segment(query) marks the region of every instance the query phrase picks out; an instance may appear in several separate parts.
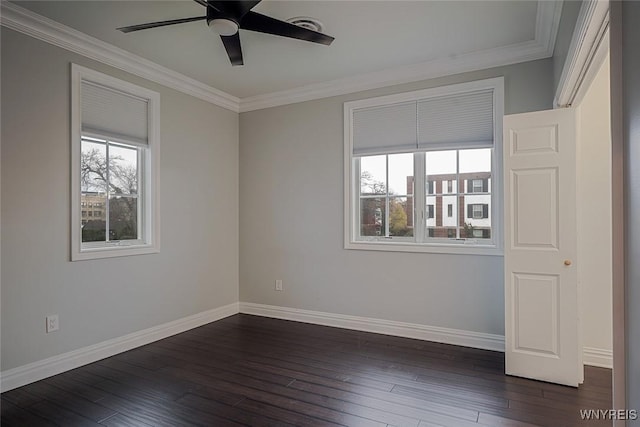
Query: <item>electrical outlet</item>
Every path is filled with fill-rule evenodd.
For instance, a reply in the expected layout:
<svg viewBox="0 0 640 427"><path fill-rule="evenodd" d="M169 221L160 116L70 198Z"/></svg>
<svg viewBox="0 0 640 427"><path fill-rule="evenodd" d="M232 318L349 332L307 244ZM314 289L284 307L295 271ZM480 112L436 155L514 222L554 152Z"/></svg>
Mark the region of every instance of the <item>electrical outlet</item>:
<svg viewBox="0 0 640 427"><path fill-rule="evenodd" d="M52 315L46 317L46 333L48 333L56 331L59 329L59 324L58 315Z"/></svg>
<svg viewBox="0 0 640 427"><path fill-rule="evenodd" d="M283 291L283 281L278 279L279 280L275 280L275 290L278 291Z"/></svg>

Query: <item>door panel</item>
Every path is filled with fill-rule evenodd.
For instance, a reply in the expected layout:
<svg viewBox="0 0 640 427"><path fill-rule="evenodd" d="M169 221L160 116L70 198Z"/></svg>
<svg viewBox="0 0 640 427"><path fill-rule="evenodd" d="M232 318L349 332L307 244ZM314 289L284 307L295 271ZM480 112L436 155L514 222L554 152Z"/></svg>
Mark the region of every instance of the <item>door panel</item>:
<svg viewBox="0 0 640 427"><path fill-rule="evenodd" d="M558 209L557 205L558 193L557 168L548 168L544 169L525 169L512 171L511 177L513 200L512 224L513 234L512 248L523 249L532 248L556 250L558 246ZM531 227L534 222L536 227Z"/></svg>
<svg viewBox="0 0 640 427"><path fill-rule="evenodd" d="M578 290L576 265L577 261L575 112L572 108L504 116L505 160L505 353L507 374L576 386L580 382L582 369L579 346Z"/></svg>

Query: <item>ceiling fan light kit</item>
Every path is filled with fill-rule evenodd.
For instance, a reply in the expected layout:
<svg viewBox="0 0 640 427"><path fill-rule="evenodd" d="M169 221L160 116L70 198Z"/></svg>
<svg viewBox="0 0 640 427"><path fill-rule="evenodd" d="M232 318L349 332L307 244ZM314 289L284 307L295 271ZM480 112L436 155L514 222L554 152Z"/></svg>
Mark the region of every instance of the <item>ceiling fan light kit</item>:
<svg viewBox="0 0 640 427"><path fill-rule="evenodd" d="M234 35L238 32L239 28L237 23L229 19L217 18L219 19L213 19L208 22L209 28L215 33L221 36L230 36Z"/></svg>
<svg viewBox="0 0 640 427"><path fill-rule="evenodd" d="M154 22L123 27L117 29L125 33L166 26L202 20L206 20L210 29L220 36L231 64L235 66L244 64L239 34L240 29L269 34L306 41L319 44L330 45L335 38L322 33L323 24L313 18L305 17L298 17L283 21L251 11L261 0L239 0L231 1L209 0L193 0L206 7L206 16Z"/></svg>

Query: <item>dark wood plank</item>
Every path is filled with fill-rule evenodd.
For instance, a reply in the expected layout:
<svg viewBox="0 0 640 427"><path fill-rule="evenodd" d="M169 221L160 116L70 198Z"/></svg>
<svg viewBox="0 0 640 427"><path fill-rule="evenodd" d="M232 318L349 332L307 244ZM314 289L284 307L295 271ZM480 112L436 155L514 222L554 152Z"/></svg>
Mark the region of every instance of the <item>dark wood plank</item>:
<svg viewBox="0 0 640 427"><path fill-rule="evenodd" d="M122 414L117 414L107 419L102 421L100 424L107 427L152 427L151 425L142 422L138 420L133 419Z"/></svg>
<svg viewBox="0 0 640 427"><path fill-rule="evenodd" d="M26 426L41 427L55 426L56 424L52 421L35 414L26 409L16 405L3 397L1 401L1 406L0 425L7 426Z"/></svg>
<svg viewBox="0 0 640 427"><path fill-rule="evenodd" d="M26 387L29 391L58 406L98 423L116 414L116 411L110 409L79 396L65 391L46 382L38 382L29 385Z"/></svg>
<svg viewBox="0 0 640 427"><path fill-rule="evenodd" d="M56 376L2 394L1 422L3 426L96 425L113 427L150 426L318 426L507 427L571 427L585 425L579 418L579 409L607 409L611 407L611 370L586 367L585 382L578 389L504 375L504 354L490 351L247 315L235 315ZM611 425L603 421L588 421L591 427Z"/></svg>
<svg viewBox="0 0 640 427"><path fill-rule="evenodd" d="M83 427L100 426L99 424L72 411L57 405L51 402L44 400L29 407L29 411L60 426L71 427Z"/></svg>

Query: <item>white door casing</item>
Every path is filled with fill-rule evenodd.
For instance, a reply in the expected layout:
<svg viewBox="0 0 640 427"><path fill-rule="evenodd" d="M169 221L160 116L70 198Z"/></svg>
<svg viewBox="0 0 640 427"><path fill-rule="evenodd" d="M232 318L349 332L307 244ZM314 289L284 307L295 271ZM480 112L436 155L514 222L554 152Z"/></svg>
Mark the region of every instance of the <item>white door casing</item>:
<svg viewBox="0 0 640 427"><path fill-rule="evenodd" d="M579 348L579 310L577 274L576 179L576 117L574 109L568 108L504 116L505 222L505 361L507 374L573 386L582 381L582 360Z"/></svg>

